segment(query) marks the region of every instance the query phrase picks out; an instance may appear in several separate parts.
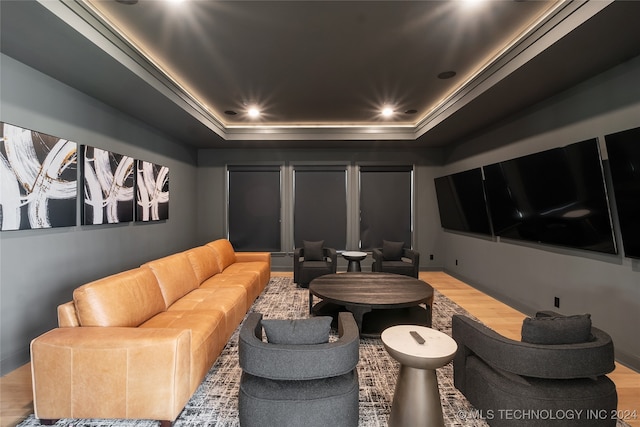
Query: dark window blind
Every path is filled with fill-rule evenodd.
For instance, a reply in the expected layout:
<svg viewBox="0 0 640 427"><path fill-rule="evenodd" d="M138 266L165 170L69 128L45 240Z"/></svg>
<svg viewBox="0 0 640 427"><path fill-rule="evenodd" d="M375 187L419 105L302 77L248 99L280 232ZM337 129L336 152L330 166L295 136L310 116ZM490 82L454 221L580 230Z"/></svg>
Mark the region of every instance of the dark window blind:
<svg viewBox="0 0 640 427"><path fill-rule="evenodd" d="M384 166L380 167L362 166L360 170L360 245L363 250L369 250L375 247L382 247L382 240L395 241L403 241L406 247L411 247L412 239L412 166Z"/></svg>
<svg viewBox="0 0 640 427"><path fill-rule="evenodd" d="M339 250L346 249L347 217L346 169L314 169L296 168L294 174L294 242L296 247L301 247L303 240L312 241L324 240L326 246Z"/></svg>
<svg viewBox="0 0 640 427"><path fill-rule="evenodd" d="M281 250L280 168L276 166L236 166L228 168L228 211L229 239L237 251L262 251L277 252Z"/></svg>

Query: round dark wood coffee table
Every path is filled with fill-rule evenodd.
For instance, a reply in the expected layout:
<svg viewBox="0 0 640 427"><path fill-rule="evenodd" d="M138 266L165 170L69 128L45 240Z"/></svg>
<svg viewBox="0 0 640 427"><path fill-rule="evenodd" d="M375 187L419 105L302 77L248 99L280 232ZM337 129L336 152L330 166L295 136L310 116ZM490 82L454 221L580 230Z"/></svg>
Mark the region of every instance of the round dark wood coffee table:
<svg viewBox="0 0 640 427"><path fill-rule="evenodd" d="M431 307L433 300L433 288L425 282L412 277L388 273L370 272L348 272L321 276L311 281L309 288L309 305L310 313L317 315L333 315L340 311L352 311L362 336L368 336L379 337L382 330L391 326L408 323L431 326ZM313 300L314 295L323 300L314 305Z"/></svg>

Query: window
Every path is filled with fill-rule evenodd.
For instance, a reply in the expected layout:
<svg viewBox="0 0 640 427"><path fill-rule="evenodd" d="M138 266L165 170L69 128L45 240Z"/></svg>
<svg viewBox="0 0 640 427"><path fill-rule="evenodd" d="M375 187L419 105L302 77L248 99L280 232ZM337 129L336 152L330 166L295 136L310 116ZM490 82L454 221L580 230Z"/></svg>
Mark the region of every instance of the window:
<svg viewBox="0 0 640 427"><path fill-rule="evenodd" d="M294 171L294 217L293 222L295 247L302 247L302 240L313 241L324 240L325 246L334 248L339 250L346 249L347 221L347 194L346 167L296 167Z"/></svg>
<svg viewBox="0 0 640 427"><path fill-rule="evenodd" d="M360 171L360 247L364 250L369 250L375 247L382 247L382 240L395 241L403 241L406 247L412 247L412 166L361 166Z"/></svg>
<svg viewBox="0 0 640 427"><path fill-rule="evenodd" d="M229 240L237 251L263 251L276 252L281 250L281 229L280 168L276 166L229 166L228 171L228 220Z"/></svg>
<svg viewBox="0 0 640 427"><path fill-rule="evenodd" d="M305 164L301 165L259 165L227 166L228 209L227 214L228 237L237 251L265 251L279 253L288 253L301 246L303 240L312 241L324 240L326 246L341 250L360 248L366 250L382 246L382 240L403 241L406 247L413 247L413 166L373 166L352 164L332 165Z"/></svg>

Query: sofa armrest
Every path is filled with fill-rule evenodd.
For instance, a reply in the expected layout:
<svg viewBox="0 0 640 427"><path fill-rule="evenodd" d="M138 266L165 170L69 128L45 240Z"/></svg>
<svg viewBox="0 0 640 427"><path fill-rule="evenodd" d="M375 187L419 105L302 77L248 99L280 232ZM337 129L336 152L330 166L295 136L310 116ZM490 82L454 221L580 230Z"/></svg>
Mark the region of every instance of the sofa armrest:
<svg viewBox="0 0 640 427"><path fill-rule="evenodd" d="M80 324L75 307L74 301L69 301L69 302L62 304L57 307L58 323L58 327L79 327Z"/></svg>
<svg viewBox="0 0 640 427"><path fill-rule="evenodd" d="M464 376L460 369L464 369L466 355L474 354L491 366L514 374L539 378L563 379L588 377L604 375L615 369L613 344L609 335L596 328L592 328L593 340L584 343L556 345L538 345L512 340L502 336L489 328L465 316L454 315L452 321L452 335L460 347L454 359L454 371Z"/></svg>
<svg viewBox="0 0 640 427"><path fill-rule="evenodd" d="M42 419L79 418L135 418L165 420L175 420L190 397L191 334L189 330L110 327L55 328L31 341L31 362L35 416Z"/></svg>
<svg viewBox="0 0 640 427"><path fill-rule="evenodd" d="M236 258L236 262L250 262L254 261L267 262L271 266L271 253L267 252L236 252L235 254Z"/></svg>

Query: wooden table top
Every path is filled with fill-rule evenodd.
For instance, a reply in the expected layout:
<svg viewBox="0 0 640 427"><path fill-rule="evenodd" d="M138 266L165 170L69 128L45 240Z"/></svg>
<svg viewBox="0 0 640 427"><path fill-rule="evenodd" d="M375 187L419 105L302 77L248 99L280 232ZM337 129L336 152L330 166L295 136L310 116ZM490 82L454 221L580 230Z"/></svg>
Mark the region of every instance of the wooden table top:
<svg viewBox="0 0 640 427"><path fill-rule="evenodd" d="M396 308L413 306L423 302L429 302L433 297L433 288L425 282L408 276L387 273L371 272L348 272L321 276L311 281L308 292L326 301L341 304L363 305L375 308Z"/></svg>

